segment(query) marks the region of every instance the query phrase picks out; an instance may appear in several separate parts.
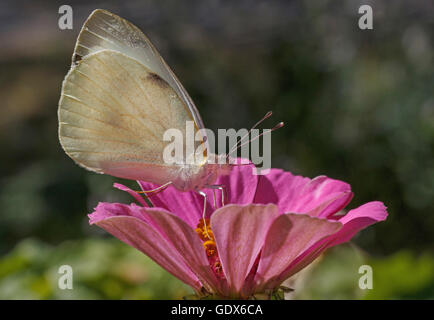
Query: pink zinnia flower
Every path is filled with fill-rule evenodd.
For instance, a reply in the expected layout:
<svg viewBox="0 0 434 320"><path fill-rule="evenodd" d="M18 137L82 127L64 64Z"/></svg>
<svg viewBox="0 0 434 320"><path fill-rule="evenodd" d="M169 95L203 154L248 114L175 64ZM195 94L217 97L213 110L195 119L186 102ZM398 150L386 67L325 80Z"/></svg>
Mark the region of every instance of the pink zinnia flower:
<svg viewBox="0 0 434 320"><path fill-rule="evenodd" d="M151 197L154 207L150 208L139 194L124 186L115 183L116 188L129 192L141 204L99 203L94 212L89 215L91 224L96 224L124 242L143 252L172 274L193 288L198 296L213 294L220 297L247 298L259 293L270 293L277 289L282 282L304 268L328 248L349 240L360 230L372 224L387 219L387 210L381 201L370 202L350 211L345 215L336 214L349 203L353 196L348 183L322 176L311 179L273 168L267 176L253 176L251 166L239 166L234 168L230 175L220 177L216 183L225 185L227 192L226 206L215 209L212 190L205 190L208 197L206 227L202 218L203 198L195 192L180 192L171 187ZM142 190L154 189L155 185L139 181ZM216 203L221 204L221 193L216 191Z"/></svg>

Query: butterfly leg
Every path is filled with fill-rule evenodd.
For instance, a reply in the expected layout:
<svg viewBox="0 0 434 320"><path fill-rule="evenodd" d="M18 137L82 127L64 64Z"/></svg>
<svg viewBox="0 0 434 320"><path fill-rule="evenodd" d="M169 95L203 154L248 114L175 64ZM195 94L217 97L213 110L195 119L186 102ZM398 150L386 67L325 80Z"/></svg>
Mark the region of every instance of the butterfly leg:
<svg viewBox="0 0 434 320"><path fill-rule="evenodd" d="M226 190L227 192L225 185L221 185L216 189L219 189L221 191L222 195L222 208L225 204L225 198L227 198L226 195Z"/></svg>
<svg viewBox="0 0 434 320"><path fill-rule="evenodd" d="M225 185L221 184L223 185L210 185L204 186L213 190L213 196L214 194L214 190L220 190L222 195L222 206L226 205L225 204L226 193L226 189ZM214 202L215 204L215 199ZM216 205L215 206L216 208Z"/></svg>
<svg viewBox="0 0 434 320"><path fill-rule="evenodd" d="M213 200L214 208L217 208L216 198L215 189L212 189Z"/></svg>
<svg viewBox="0 0 434 320"><path fill-rule="evenodd" d="M204 199L203 209L202 218L204 226L205 233L210 240L211 238L208 232L207 228L206 217L205 219L206 213L207 197L205 193L202 191L198 191L198 192Z"/></svg>

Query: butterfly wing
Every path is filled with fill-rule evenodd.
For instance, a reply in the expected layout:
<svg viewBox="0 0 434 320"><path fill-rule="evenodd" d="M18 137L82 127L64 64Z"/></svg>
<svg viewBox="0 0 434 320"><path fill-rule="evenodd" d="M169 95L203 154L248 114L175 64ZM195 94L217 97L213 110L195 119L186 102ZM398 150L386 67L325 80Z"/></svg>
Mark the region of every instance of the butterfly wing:
<svg viewBox="0 0 434 320"><path fill-rule="evenodd" d="M80 33L74 51L73 58L73 65L79 59L87 55L101 50L108 49L124 53L124 54L141 62L148 68L165 80L175 91L184 102L192 114L194 120L200 129L204 128L203 122L198 111L189 95L175 75L155 48L147 37L143 34L141 30L126 20L110 12L100 9L93 11L84 24Z"/></svg>
<svg viewBox="0 0 434 320"><path fill-rule="evenodd" d="M77 163L90 170L128 179L143 180L159 184L175 180L179 171L179 166L165 164L162 153L167 143L163 141L163 134L167 129L176 128L180 130L185 138L185 121L194 121L196 131L202 126L200 116L183 88L178 86L172 87L171 82L180 84L174 77L173 73L142 33L135 27L126 21L105 11L97 10L89 17L80 34L73 57L73 64L63 83L58 113L59 119L59 138L62 146L68 155Z"/></svg>

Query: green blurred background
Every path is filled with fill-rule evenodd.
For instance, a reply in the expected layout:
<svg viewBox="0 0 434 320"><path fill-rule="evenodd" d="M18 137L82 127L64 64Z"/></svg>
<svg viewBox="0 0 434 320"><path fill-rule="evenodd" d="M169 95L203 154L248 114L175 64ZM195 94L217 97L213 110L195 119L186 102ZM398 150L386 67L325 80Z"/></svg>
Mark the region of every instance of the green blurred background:
<svg viewBox="0 0 434 320"><path fill-rule="evenodd" d="M191 293L189 289L141 254L88 223L87 215L99 201L131 202L131 198L112 188L113 178L88 172L75 165L62 151L57 138L57 106L62 81L69 68L74 44L82 23L94 8L104 8L130 20L145 32L178 76L196 103L208 128L249 128L270 109L276 114L263 125L268 128L283 120L287 125L272 135L273 166L311 177L323 174L349 182L355 194L349 209L375 199L387 204L390 215L387 221L363 231L349 244L330 250L320 261L298 277L293 298L345 299L434 299L434 161L434 103L433 90L434 2L424 0L367 1L332 0L310 1L117 1L69 1L74 13L73 30L59 30L58 23L60 1L4 1L0 3L0 171L0 299L135 299L180 298ZM59 266L69 264L74 269L74 290L59 290L57 284ZM362 291L358 287L358 267L363 264L372 265L374 273L374 289ZM358 7L370 3L374 14L374 30L358 29ZM134 187L132 182L121 181Z"/></svg>

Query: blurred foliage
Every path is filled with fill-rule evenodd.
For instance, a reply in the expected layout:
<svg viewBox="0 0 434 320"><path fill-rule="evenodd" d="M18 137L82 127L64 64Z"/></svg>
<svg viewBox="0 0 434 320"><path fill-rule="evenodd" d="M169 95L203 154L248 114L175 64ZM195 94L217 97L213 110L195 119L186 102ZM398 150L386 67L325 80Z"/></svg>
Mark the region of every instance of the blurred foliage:
<svg viewBox="0 0 434 320"><path fill-rule="evenodd" d="M434 80L433 54L434 2L425 0L367 1L354 0L294 1L166 1L164 5L157 1L73 1L74 30L61 30L57 27L58 11L61 1L8 1L0 2L0 97L2 102L0 110L0 253L8 263L25 266L19 276L3 275L0 295L4 296L17 285L23 297L57 297L45 278L36 276L55 266L19 258L8 260L29 245L24 238L32 237L35 256L57 252L57 248L79 254L70 241L80 247L93 247L92 242L75 242L90 237L104 234L96 227L89 227L86 214L100 201L130 202L128 195L111 188L112 182L119 181L135 188L134 183L86 172L74 164L62 151L57 138L57 107L62 79L68 70L75 40L82 23L92 10L99 7L110 10L133 22L146 33L181 80L196 103L208 128L249 128L268 110L273 109L275 122L284 121L287 125L272 135L273 166L311 177L322 174L349 182L355 194L349 209L371 200L382 200L388 207L390 215L387 221L363 231L354 241L364 250L381 258L371 260L375 269L391 271L374 272L381 287L368 293L366 297L379 298L432 297L432 277L427 270L433 258L421 252L433 252L434 228L434 99L432 95ZM357 26L360 4L372 4L374 15L374 30L362 31ZM352 270L353 260L342 253L342 259L323 263L343 273L345 268ZM354 293L342 283L340 290L325 286L332 296L363 297ZM115 242L95 243L107 252L107 262L118 249ZM91 289L86 285L82 296L109 297L100 289ZM312 283L311 297L324 297L322 286ZM40 295L24 290L24 282L46 294ZM403 276L401 271L412 268L421 271ZM332 274L325 276L312 277L320 284ZM107 280L115 289L117 280ZM275 125L268 120L264 127ZM151 291L160 292L157 284ZM425 282L427 291L420 291Z"/></svg>
<svg viewBox="0 0 434 320"><path fill-rule="evenodd" d="M93 239L69 241L57 246L52 246L33 239L28 239L23 241L9 253L0 259L0 299L180 299L192 294L192 289L185 285L138 251L114 239ZM434 256L427 253L418 257L407 251L401 251L385 259L370 257L352 245L341 245L328 251L314 263L284 284L295 290L286 297L292 299L414 299L426 298L434 299ZM359 267L366 264L373 268L373 290L361 290L358 285L360 276ZM59 267L65 264L71 266L73 271L73 290L59 289L58 283L60 276Z"/></svg>
<svg viewBox="0 0 434 320"><path fill-rule="evenodd" d="M347 244L332 248L310 266L295 276L287 283L296 290L288 297L294 299L434 299L434 254L429 251L418 256L406 250L400 251L386 258L370 256L355 246ZM358 270L363 264L372 267L373 283L373 288L362 290L359 286L359 280L365 273Z"/></svg>
<svg viewBox="0 0 434 320"><path fill-rule="evenodd" d="M373 259L369 262L374 271L373 276L374 286L373 290L369 290L365 298L370 299L434 299L434 256L433 252L427 252L418 256L414 253L407 250L402 250L384 259Z"/></svg>
<svg viewBox="0 0 434 320"><path fill-rule="evenodd" d="M287 297L291 299L360 299L365 295L364 291L359 288L358 283L361 275L358 272L360 266L366 264L366 257L358 248L346 244L328 250L308 267L297 274L288 281L288 285L296 290Z"/></svg>
<svg viewBox="0 0 434 320"><path fill-rule="evenodd" d="M138 251L114 239L93 239L81 241L70 241L54 247L35 240L29 239L22 242L9 253L0 259L0 299L180 299L185 296L192 293L192 289L182 283ZM73 289L59 289L58 282L61 275L58 268L63 265L70 265L73 271Z"/></svg>

